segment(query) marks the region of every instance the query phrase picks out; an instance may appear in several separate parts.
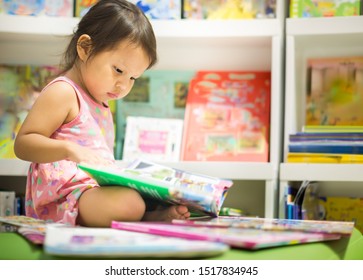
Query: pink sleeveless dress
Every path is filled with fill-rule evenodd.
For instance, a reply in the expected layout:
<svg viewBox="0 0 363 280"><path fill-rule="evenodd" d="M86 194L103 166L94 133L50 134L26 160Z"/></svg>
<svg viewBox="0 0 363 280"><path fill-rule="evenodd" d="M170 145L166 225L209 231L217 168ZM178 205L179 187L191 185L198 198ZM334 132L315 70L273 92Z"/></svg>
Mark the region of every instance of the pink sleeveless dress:
<svg viewBox="0 0 363 280"><path fill-rule="evenodd" d="M78 168L76 163L68 160L62 160L60 161L44 164L34 163L31 164L28 172L25 203L26 215L32 217L54 222L60 222L72 225L75 225L78 212L78 200L82 193L90 188L98 187L97 182L91 178L84 172ZM112 114L109 107L105 105L101 105L93 101L81 88L68 78L64 77L58 77L47 85L62 81L68 83L73 87L79 101L79 113L75 119L68 123L63 125L56 130L50 138L71 141L83 146L90 148L96 151L106 159L110 160L114 160L113 148L114 142L114 128Z"/></svg>

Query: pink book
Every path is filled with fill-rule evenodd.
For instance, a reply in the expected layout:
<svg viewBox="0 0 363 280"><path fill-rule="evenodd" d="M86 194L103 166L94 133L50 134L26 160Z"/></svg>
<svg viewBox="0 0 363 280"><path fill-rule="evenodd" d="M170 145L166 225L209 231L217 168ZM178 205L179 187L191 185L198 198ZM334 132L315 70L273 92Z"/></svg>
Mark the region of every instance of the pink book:
<svg viewBox="0 0 363 280"><path fill-rule="evenodd" d="M202 227L221 227L248 228L281 231L299 231L317 233L323 233L347 235L351 235L354 229L354 222L340 221L312 220L275 219L271 218L241 217L240 217L219 217L215 218L188 220L173 220L172 223L176 225Z"/></svg>
<svg viewBox="0 0 363 280"><path fill-rule="evenodd" d="M161 223L137 222L123 222L113 221L111 227L116 229L153 234L157 235L183 238L193 240L204 240L224 243L233 247L254 250L265 248L315 242L341 239L341 234L314 233L293 231L271 231L259 229L226 227L225 228L217 227L203 227L185 226Z"/></svg>

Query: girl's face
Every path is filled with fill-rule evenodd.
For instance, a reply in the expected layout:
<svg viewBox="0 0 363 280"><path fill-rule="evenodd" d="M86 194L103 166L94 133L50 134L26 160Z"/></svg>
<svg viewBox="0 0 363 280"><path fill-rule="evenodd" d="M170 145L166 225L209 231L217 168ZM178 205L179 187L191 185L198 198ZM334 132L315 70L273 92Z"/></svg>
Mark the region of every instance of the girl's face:
<svg viewBox="0 0 363 280"><path fill-rule="evenodd" d="M148 67L150 62L148 56L142 48L129 43L129 41L123 41L116 46L116 48L111 50L102 52L88 59L87 51L83 47L84 55L80 54L81 63L80 70L80 84L95 101L101 104L113 99L119 99L125 97L131 90L135 80L141 76Z"/></svg>

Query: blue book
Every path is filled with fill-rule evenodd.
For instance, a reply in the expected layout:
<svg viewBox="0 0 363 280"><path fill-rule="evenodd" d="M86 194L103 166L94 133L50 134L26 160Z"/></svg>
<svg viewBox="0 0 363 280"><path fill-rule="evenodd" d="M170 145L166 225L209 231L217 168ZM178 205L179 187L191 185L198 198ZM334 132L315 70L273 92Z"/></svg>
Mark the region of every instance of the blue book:
<svg viewBox="0 0 363 280"><path fill-rule="evenodd" d="M325 132L318 133L314 133L298 132L294 134L290 134L289 137L290 142L307 141L318 141L325 140L344 141L362 141L363 139L363 133L356 132L346 133L323 133Z"/></svg>
<svg viewBox="0 0 363 280"><path fill-rule="evenodd" d="M343 154L363 154L363 142L350 142L350 143L339 141L341 142L324 142L326 143L321 142L319 143L315 142L311 143L305 142L293 142L288 145L289 152L302 153L320 153Z"/></svg>

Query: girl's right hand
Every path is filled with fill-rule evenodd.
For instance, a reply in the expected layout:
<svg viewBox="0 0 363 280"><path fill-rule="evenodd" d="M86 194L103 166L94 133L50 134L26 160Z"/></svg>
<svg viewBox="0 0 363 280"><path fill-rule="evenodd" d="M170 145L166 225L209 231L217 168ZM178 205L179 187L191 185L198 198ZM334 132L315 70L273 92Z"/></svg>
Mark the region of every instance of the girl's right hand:
<svg viewBox="0 0 363 280"><path fill-rule="evenodd" d="M113 163L111 160L108 160L99 155L93 150L86 147L81 146L75 143L69 143L68 148L68 155L67 159L73 161L77 163L83 163L101 165L109 165Z"/></svg>

